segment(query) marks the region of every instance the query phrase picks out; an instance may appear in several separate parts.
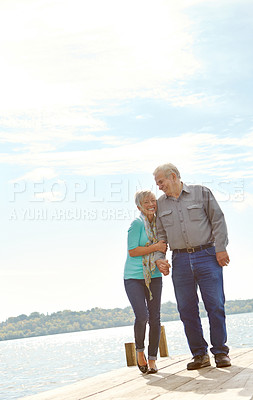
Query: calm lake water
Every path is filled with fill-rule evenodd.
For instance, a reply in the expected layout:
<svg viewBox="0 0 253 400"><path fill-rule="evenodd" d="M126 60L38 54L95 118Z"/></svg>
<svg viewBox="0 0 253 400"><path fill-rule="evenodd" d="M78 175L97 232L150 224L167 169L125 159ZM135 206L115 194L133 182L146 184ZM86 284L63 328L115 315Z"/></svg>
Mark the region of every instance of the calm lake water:
<svg viewBox="0 0 253 400"><path fill-rule="evenodd" d="M15 399L76 382L76 381L100 374L108 371L126 366L124 343L133 341L133 326L123 327L63 334L0 342L0 400L7 400ZM253 347L253 313L227 315L228 342L229 348ZM189 353L181 321L162 322L165 327L170 356L175 356ZM202 318L206 341L209 341L208 322L207 318Z"/></svg>

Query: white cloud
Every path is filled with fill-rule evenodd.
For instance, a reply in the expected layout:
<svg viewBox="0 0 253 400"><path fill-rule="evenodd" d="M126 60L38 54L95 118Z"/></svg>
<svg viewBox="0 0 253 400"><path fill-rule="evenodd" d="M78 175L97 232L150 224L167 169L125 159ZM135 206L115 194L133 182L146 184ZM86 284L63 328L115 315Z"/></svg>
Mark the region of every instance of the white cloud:
<svg viewBox="0 0 253 400"><path fill-rule="evenodd" d="M85 147L86 143L90 143L94 142L93 145L100 143L103 145L116 146L131 143L132 139L120 136L105 135L108 129L107 124L98 117L89 112L84 112L82 108L72 109L68 108L58 109L53 111L45 110L38 111L28 110L25 112L5 112L0 118L0 142L18 145L9 152L10 159L12 159L13 152L25 155L43 153L55 151L69 144ZM104 133L99 135L92 132L99 132ZM8 157L8 155L2 153L2 157ZM94 111L95 114L99 111Z"/></svg>
<svg viewBox="0 0 253 400"><path fill-rule="evenodd" d="M168 93L167 98L173 106L178 107L183 107L191 105L201 105L208 104L208 108L210 105L214 104L218 101L217 100L221 99L221 96L212 96L208 95L205 93L189 93L189 94L182 89L178 90L172 91L170 95ZM179 95L180 91L183 95Z"/></svg>
<svg viewBox="0 0 253 400"><path fill-rule="evenodd" d="M223 146L231 145L234 146L240 146L253 147L253 132L251 132L247 134L241 134L241 136L239 137L232 137L228 135L224 137L214 136L211 145L214 145L219 144Z"/></svg>
<svg viewBox="0 0 253 400"><path fill-rule="evenodd" d="M143 120L151 118L151 115L143 114L145 115L137 115L135 118L138 120Z"/></svg>
<svg viewBox="0 0 253 400"><path fill-rule="evenodd" d="M32 171L29 172L11 182L24 181L39 182L45 180L54 178L58 175L56 171L54 169L50 168L37 168Z"/></svg>
<svg viewBox="0 0 253 400"><path fill-rule="evenodd" d="M92 149L80 151L62 151L15 154L4 154L0 155L0 163L16 164L36 168L34 174L43 174L44 168L49 168L49 171L62 168L67 169L70 174L93 175L119 174L134 173L149 173L158 165L170 161L177 165L181 171L191 171L191 174L205 174L208 176L215 176L224 179L231 179L253 177L253 167L244 160L248 154L248 135L236 141L230 140L232 147L227 150L227 145L229 138L224 139L212 134L199 134L189 133L178 136L166 138L153 138L136 141L130 141L126 140L122 142L120 138L114 137L102 137L102 139L108 146L98 149ZM240 153L237 153L239 141L240 143Z"/></svg>
<svg viewBox="0 0 253 400"><path fill-rule="evenodd" d="M248 192L243 192L241 196L241 201L235 201L231 204L233 204L233 208L238 212L244 212L247 208L253 209L253 194Z"/></svg>
<svg viewBox="0 0 253 400"><path fill-rule="evenodd" d="M126 4L115 0L95 0L91 2L76 0L70 4L68 0L53 0L49 2L31 1L22 2L12 1L9 8L0 6L0 35L5 38L1 53L1 91L4 95L0 104L2 109L66 106L75 104L92 105L95 100L122 99L146 96L151 94L164 97L167 93L169 84L177 80L185 80L200 68L200 64L192 52L193 39L190 33L191 22L183 12L184 2L165 2L161 0L150 2L129 0ZM21 9L23 18L20 18Z"/></svg>
<svg viewBox="0 0 253 400"><path fill-rule="evenodd" d="M18 112L12 111L7 111L1 115L0 120L1 131L0 134L0 142L16 143L23 144L29 144L32 150L36 146L50 146L55 149L55 143L64 143L72 141L80 141L84 142L93 141L103 141L103 138L94 135L90 132L101 131L106 132L108 128L104 121L81 108L60 108L58 107L53 110L43 109L37 111L30 109ZM108 140L108 136L105 136L105 140Z"/></svg>

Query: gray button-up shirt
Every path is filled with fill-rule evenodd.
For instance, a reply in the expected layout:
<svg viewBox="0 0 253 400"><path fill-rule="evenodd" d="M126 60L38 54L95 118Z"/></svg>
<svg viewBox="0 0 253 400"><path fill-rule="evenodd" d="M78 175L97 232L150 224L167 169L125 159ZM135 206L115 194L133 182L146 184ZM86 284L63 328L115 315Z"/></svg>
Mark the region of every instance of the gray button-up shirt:
<svg viewBox="0 0 253 400"><path fill-rule="evenodd" d="M157 228L158 240L164 240L168 243L171 250L193 247L210 243L215 243L216 248L216 252L225 251L228 243L227 230L226 224L223 213L212 193L208 188L200 185L188 185L184 184L180 196L177 198L171 197L164 194L158 199L157 222ZM160 252L155 252L155 259L164 258L164 254Z"/></svg>

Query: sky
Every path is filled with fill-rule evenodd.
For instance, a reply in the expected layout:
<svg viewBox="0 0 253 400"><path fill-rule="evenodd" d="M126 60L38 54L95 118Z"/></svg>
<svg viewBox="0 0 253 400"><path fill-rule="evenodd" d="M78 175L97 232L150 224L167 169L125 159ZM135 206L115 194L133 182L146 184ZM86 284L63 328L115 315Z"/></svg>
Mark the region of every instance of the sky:
<svg viewBox="0 0 253 400"><path fill-rule="evenodd" d="M44 314L65 310L80 311L97 307L106 308L125 307L129 305L123 286L123 273L127 250L127 230L138 213L134 203L134 193L140 189L151 189L158 197L162 194L155 185L152 172L160 164L171 162L178 166L184 183L203 184L212 190L225 214L229 235L228 253L231 259L230 265L224 268L225 291L227 300L252 298L253 264L251 252L253 212L253 159L252 68L253 4L251 0L130 0L126 1L116 0L1 0L0 5L0 216L1 226L0 241L0 320L36 311ZM162 302L175 301L171 279L164 277ZM169 251L166 258L172 259Z"/></svg>

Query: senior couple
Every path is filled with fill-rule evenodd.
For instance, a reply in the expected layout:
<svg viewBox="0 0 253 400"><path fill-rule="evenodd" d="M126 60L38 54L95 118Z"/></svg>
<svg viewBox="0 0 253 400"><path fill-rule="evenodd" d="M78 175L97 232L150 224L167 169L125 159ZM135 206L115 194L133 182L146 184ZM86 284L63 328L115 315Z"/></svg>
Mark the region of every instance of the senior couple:
<svg viewBox="0 0 253 400"><path fill-rule="evenodd" d="M168 275L170 271L170 265L166 259L167 243L172 253L172 279L180 318L183 323L189 347L192 354L192 361L187 364L187 369L192 370L210 366L210 358L208 354L208 344L204 338L199 311L199 301L197 291L198 287L209 319L211 349L217 367L226 367L231 365L230 359L228 355L229 349L226 344L227 338L224 307L225 299L223 285L223 267L229 264L229 258L226 248L228 242L226 225L223 213L212 193L207 187L199 185L187 185L181 181L180 173L174 165L169 163L157 167L153 173L157 186L165 193L156 201L155 195L149 190L137 192L135 196L135 201L141 215L133 221L128 231L128 252L124 272L124 284L127 295L135 315L134 333L137 356L137 365L142 373L154 373L158 371L156 364L160 335L160 312L162 285L162 275ZM147 322L149 323L148 353L146 358L144 351L145 334Z"/></svg>

